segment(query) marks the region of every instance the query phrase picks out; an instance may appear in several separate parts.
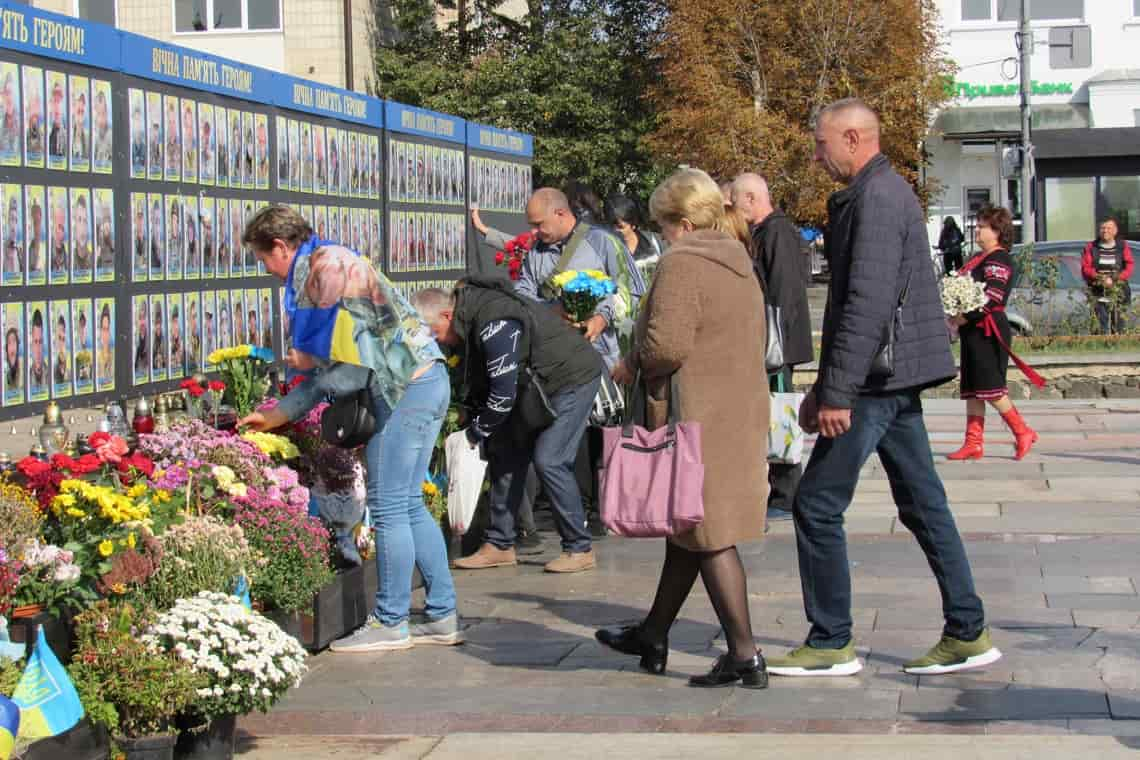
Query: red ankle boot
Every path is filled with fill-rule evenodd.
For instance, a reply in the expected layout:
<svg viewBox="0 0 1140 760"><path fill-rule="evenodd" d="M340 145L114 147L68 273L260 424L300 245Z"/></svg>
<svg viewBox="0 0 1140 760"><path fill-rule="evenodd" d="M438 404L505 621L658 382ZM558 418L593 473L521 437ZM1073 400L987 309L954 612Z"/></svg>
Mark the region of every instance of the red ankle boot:
<svg viewBox="0 0 1140 760"><path fill-rule="evenodd" d="M1021 460L1038 440L1038 434L1027 425L1017 409L1015 406L1001 416L1015 437L1015 460Z"/></svg>
<svg viewBox="0 0 1140 760"><path fill-rule="evenodd" d="M956 461L961 460L981 459L984 455L984 416L968 415L967 420L967 426L964 444L960 449L948 455L947 459Z"/></svg>

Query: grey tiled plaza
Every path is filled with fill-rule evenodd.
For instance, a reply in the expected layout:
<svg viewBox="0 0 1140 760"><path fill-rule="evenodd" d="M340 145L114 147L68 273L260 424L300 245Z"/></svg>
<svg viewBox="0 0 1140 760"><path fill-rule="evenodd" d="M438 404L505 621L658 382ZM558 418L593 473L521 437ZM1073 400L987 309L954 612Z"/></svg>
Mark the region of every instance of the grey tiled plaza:
<svg viewBox="0 0 1140 760"><path fill-rule="evenodd" d="M437 742L415 756L445 757L461 734L498 735L501 750L518 735L640 734L927 735L1116 737L1107 747L1136 747L1140 718L1140 401L1024 402L1025 417L1041 434L1041 442L1023 462L1012 460L1012 438L991 415L984 461L939 464L1003 660L986 669L954 676L913 677L900 672L901 665L936 643L942 625L936 586L917 545L897 520L883 473L874 460L868 464L847 520L854 590L857 646L867 667L855 678L773 679L768 691L687 688L687 676L706 670L724 647L715 616L699 582L672 633L668 674L660 678L638 671L636 658L616 654L593 641L596 627L640 620L650 603L663 553L662 541L608 539L598 542L599 568L573 577L543 574L541 565L556 552L556 535L547 534L547 554L525 558L518 567L455 573L468 643L456 648L424 647L392 654L316 655L304 684L267 716L250 716L242 723L252 757L259 746L323 736L376 741L376 753L412 751L412 745L382 737L434 737ZM749 573L752 615L758 645L769 655L799 644L806 633L791 522L773 522L767 541L740 548ZM960 444L965 412L959 402L931 401L926 408L932 443L938 460Z"/></svg>

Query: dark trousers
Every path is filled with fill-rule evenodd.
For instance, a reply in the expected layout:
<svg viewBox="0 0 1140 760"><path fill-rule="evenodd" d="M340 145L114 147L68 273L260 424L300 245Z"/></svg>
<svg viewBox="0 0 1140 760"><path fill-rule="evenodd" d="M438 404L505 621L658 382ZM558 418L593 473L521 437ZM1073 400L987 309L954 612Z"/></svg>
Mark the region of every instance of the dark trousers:
<svg viewBox="0 0 1140 760"><path fill-rule="evenodd" d="M526 489L527 470L532 463L540 481L550 498L557 528L562 538L562 550L576 553L589 551L591 542L574 467L579 446L598 388L598 379L588 383L564 389L550 397L550 403L557 415L553 424L538 434L531 448L525 449L509 444L506 431L502 431L503 440L493 440L488 448L489 467L491 482L490 505L490 526L486 533L486 540L500 549L513 547L516 539L516 522Z"/></svg>
<svg viewBox="0 0 1140 760"><path fill-rule="evenodd" d="M843 518L853 496L862 464L876 451L887 475L901 521L916 537L935 577L941 594L945 634L963 640L974 640L984 628L983 604L975 591L971 570L934 463L917 390L891 394L859 397L853 410L851 430L836 439L819 438L812 452L793 506L799 565L806 614L811 626L807 643L816 648L842 648L852 639L851 586Z"/></svg>
<svg viewBox="0 0 1140 760"><path fill-rule="evenodd" d="M791 512L794 500L803 472L803 463L791 464L769 463L768 470L769 495L768 502L768 507ZM778 378L782 379L782 387L784 392L793 392L793 369L789 366L784 366L778 374L769 375L770 389L774 393L780 390L780 384Z"/></svg>

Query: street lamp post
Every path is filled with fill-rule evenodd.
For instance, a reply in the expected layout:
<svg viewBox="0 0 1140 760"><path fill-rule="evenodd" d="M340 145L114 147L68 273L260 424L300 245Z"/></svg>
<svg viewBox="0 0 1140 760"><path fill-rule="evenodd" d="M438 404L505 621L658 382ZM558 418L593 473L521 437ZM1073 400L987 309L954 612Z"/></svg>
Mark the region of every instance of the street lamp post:
<svg viewBox="0 0 1140 760"><path fill-rule="evenodd" d="M1035 220L1031 131L1031 111L1030 98L1032 83L1030 71L1030 59L1033 49L1033 38L1029 18L1029 10L1030 0L1020 0L1020 21L1017 41L1020 55L1019 66L1020 73L1021 159L1020 186L1022 229L1022 243L1032 243L1035 239Z"/></svg>

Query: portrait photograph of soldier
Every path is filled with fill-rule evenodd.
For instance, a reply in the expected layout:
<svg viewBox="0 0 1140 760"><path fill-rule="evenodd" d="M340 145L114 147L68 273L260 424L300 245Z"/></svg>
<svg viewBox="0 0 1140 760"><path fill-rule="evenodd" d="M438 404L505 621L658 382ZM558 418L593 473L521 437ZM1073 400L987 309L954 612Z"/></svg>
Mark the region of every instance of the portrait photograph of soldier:
<svg viewBox="0 0 1140 760"><path fill-rule="evenodd" d="M143 91L132 87L128 92L129 123L130 143L130 177L137 179L146 179L147 149L145 109L145 95Z"/></svg>
<svg viewBox="0 0 1140 760"><path fill-rule="evenodd" d="M23 303L6 303L3 308L0 330L4 335L5 346L3 380L3 406L18 405L24 403L24 369L25 365L23 357L24 344Z"/></svg>
<svg viewBox="0 0 1140 760"><path fill-rule="evenodd" d="M23 117L22 121L23 135L24 165L30 168L44 168L44 146L45 134L44 111L44 74L41 68L30 66L23 66L22 76L23 86Z"/></svg>
<svg viewBox="0 0 1140 760"><path fill-rule="evenodd" d="M165 142L163 136L163 130L162 97L159 93L147 92L145 96L146 108L145 120L147 125L147 178L151 180L160 180L164 179L165 163Z"/></svg>
<svg viewBox="0 0 1140 760"><path fill-rule="evenodd" d="M27 385L29 401L47 400L49 393L50 369L48 365L47 302L37 301L28 304L28 332L27 351L28 381Z"/></svg>
<svg viewBox="0 0 1140 760"><path fill-rule="evenodd" d="M61 170L67 168L69 111L66 98L67 78L62 72L48 71L46 75L49 101L48 126L48 168Z"/></svg>
<svg viewBox="0 0 1140 760"><path fill-rule="evenodd" d="M112 174L113 143L112 87L110 82L96 79L92 81L91 88L93 126L92 127L92 168L95 173Z"/></svg>
<svg viewBox="0 0 1140 760"><path fill-rule="evenodd" d="M20 185L8 184L3 186L0 196L0 209L3 213L3 251L0 260L2 264L2 283L7 286L24 285L25 271L24 222L22 210L23 206L23 193Z"/></svg>

